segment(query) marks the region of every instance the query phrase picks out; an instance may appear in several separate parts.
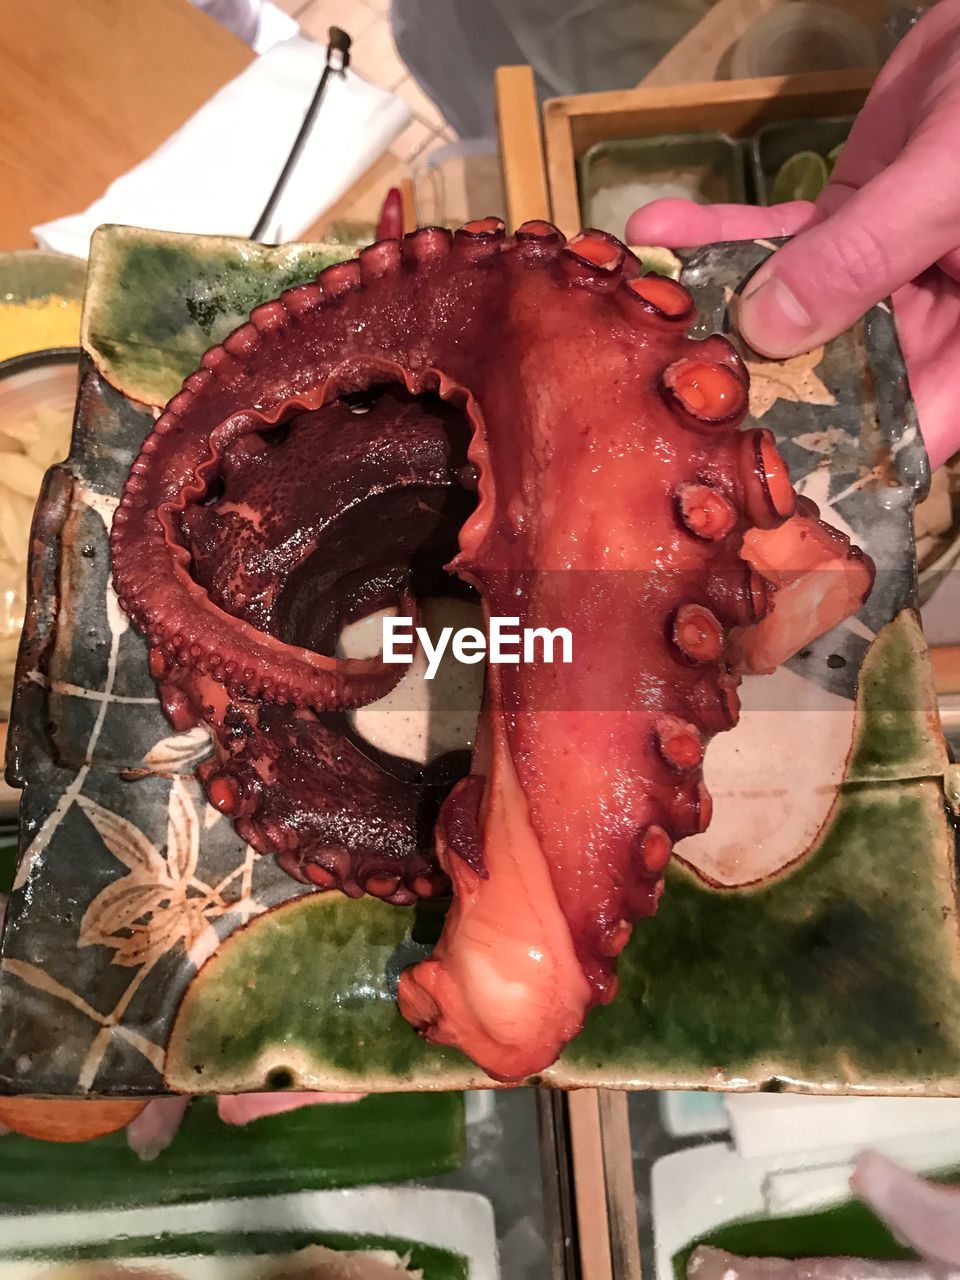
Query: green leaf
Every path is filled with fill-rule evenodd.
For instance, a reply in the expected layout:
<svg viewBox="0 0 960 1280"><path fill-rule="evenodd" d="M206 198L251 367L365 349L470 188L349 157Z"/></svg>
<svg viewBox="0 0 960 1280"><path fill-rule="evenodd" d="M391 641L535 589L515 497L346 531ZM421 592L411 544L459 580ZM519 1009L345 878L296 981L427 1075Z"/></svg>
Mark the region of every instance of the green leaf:
<svg viewBox="0 0 960 1280"><path fill-rule="evenodd" d="M940 724L937 699L926 641L918 619L912 611L904 611L883 631L865 657L858 680L858 705L853 747L846 772L847 781L890 781L913 777L942 777L949 760Z"/></svg>
<svg viewBox="0 0 960 1280"><path fill-rule="evenodd" d="M779 1257L789 1259L820 1257L855 1257L878 1260L913 1260L917 1255L899 1243L880 1220L866 1206L854 1201L849 1201L813 1213L730 1222L692 1242L673 1257L675 1280L684 1280L690 1254L700 1245L711 1246L744 1257ZM937 1180L956 1181L956 1173L938 1175Z"/></svg>
<svg viewBox="0 0 960 1280"><path fill-rule="evenodd" d="M456 1093L373 1095L359 1102L310 1107L263 1118L243 1127L226 1126L218 1117L213 1099L194 1100L173 1143L153 1161L145 1162L129 1149L124 1132L79 1144L52 1144L12 1134L0 1138L0 1203L55 1209L162 1204L218 1197L250 1196L431 1177L458 1167L466 1156L462 1095Z"/></svg>

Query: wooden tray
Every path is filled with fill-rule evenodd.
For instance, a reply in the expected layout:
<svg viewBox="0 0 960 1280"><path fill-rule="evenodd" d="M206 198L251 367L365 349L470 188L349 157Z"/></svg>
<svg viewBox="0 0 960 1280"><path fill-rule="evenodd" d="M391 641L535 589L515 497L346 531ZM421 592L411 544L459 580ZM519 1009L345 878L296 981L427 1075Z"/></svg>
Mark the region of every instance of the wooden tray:
<svg viewBox="0 0 960 1280"><path fill-rule="evenodd" d="M569 236L581 227L576 161L596 142L670 134L720 132L743 138L778 120L852 115L862 106L873 80L873 70L842 72L615 91L558 98L546 102L543 114L544 150L552 219ZM513 127L518 132L525 126L518 120Z"/></svg>

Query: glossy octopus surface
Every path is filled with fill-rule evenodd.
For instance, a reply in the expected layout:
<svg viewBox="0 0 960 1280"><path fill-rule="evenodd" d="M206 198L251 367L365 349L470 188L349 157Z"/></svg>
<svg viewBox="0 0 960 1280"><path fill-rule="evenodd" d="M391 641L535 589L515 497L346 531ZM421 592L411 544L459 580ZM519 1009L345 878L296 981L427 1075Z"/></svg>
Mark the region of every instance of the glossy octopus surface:
<svg viewBox="0 0 960 1280"><path fill-rule="evenodd" d="M509 237L492 217L450 233L433 227L379 243L253 311L249 321L208 353L163 413L134 463L112 530L114 577L120 602L146 637L163 708L177 730L205 722L216 750L198 773L209 797L250 844L317 889L376 895L401 906L452 890L453 900L433 956L401 974L398 1003L426 1039L458 1047L497 1080L521 1080L548 1067L578 1030L591 1006L615 998L617 960L637 919L654 913L674 843L711 821L701 764L711 735L736 725L740 673L770 670L861 606L872 585L872 563L795 493L770 431L744 424L748 375L725 338L688 339L695 304L678 282L642 274L639 262L608 234L588 230L567 242L549 223L527 223ZM447 593L480 600L484 615L572 633L572 662L488 664L473 757L450 751L422 768L372 747L355 733L347 712L385 696L403 671L376 658L338 657L338 638L349 623L391 606L416 617L420 602Z"/></svg>

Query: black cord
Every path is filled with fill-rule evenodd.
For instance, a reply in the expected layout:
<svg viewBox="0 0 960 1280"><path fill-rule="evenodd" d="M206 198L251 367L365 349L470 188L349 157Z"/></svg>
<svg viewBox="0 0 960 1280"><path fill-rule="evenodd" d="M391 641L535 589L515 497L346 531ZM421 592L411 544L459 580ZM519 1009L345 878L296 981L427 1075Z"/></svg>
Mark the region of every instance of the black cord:
<svg viewBox="0 0 960 1280"><path fill-rule="evenodd" d="M318 85L291 150L269 198L251 234L251 240L261 241L274 214L285 187L302 151L323 99L329 77L331 72L342 75L350 64L351 37L343 30L334 26L329 29L326 63Z"/></svg>

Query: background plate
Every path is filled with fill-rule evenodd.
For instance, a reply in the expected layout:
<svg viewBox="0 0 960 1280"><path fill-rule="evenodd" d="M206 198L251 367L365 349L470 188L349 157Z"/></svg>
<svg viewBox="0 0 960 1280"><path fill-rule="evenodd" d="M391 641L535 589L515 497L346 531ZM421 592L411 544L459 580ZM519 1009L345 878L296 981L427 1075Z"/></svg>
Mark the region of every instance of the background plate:
<svg viewBox="0 0 960 1280"><path fill-rule="evenodd" d="M356 1190L319 1192L87 1214L28 1215L6 1220L0 1259L0 1277L42 1276L54 1280L55 1273L48 1262L32 1271L12 1259L44 1260L166 1258L171 1265L159 1267L162 1274L182 1275L210 1280L238 1274L240 1268L197 1265L201 1257L243 1258L253 1254L278 1254L300 1249L314 1242L347 1249L388 1249L411 1258L411 1266L422 1268L424 1280L498 1280L499 1271L492 1208L483 1197L471 1193L410 1188L369 1187Z"/></svg>

